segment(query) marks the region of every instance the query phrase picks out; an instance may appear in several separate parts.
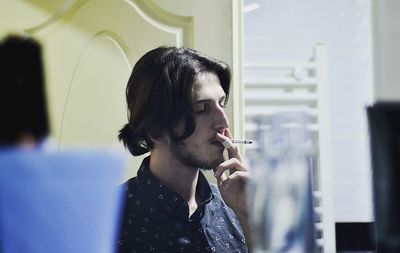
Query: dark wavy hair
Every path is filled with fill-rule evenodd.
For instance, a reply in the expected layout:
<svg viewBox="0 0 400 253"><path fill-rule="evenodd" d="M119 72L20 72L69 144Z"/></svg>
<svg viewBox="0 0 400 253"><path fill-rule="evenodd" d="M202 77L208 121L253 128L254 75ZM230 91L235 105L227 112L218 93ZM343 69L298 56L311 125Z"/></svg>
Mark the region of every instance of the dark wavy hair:
<svg viewBox="0 0 400 253"><path fill-rule="evenodd" d="M39 43L31 38L15 36L10 36L0 43L0 76L1 80L0 85L0 113L1 117L0 132L0 146L16 144L20 135L26 133L31 135L38 141L48 136L49 132L49 122L47 108L43 65L42 62L41 47Z"/></svg>
<svg viewBox="0 0 400 253"><path fill-rule="evenodd" d="M218 60L209 57L189 48L163 47L159 47L148 52L140 58L134 67L126 88L126 96L128 111L128 122L119 132L119 139L134 157L150 151L154 145L150 137L158 137L162 134L168 134L170 138L177 141L185 139L193 133L196 125L195 117L192 98L193 89L198 76L203 73L211 72L215 72L228 99L231 75L228 65ZM183 123L183 131L175 132L179 123Z"/></svg>

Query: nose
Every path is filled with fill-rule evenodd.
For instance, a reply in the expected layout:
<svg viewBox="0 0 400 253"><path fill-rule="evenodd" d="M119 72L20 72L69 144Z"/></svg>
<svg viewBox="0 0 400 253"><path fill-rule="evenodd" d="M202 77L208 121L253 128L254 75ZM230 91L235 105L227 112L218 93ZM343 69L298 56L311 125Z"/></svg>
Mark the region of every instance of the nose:
<svg viewBox="0 0 400 253"><path fill-rule="evenodd" d="M221 133L227 128L229 128L229 121L227 117L223 107L222 106L218 104L215 111L214 126L213 124L214 129Z"/></svg>

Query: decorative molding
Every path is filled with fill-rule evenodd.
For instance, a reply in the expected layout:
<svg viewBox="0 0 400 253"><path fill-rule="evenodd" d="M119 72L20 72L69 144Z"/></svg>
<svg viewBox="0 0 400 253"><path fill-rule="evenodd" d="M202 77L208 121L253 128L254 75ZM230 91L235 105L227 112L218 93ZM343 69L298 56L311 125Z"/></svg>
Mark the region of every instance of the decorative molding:
<svg viewBox="0 0 400 253"><path fill-rule="evenodd" d="M194 35L193 28L193 17L181 16L173 14L162 9L151 0L118 0L125 2L132 7L132 9L151 25L163 31L177 35L176 36L176 46L182 46L193 47L194 45L193 39ZM56 24L61 20L73 16L81 7L90 2L96 0L67 0L57 12L46 21L36 26L29 28L23 30L29 35L33 35L44 32Z"/></svg>
<svg viewBox="0 0 400 253"><path fill-rule="evenodd" d="M163 31L175 34L177 39L176 40L176 46L181 47L179 46L193 47L194 45L193 39L194 35L193 21L193 17L181 16L170 13L161 8L151 0L124 0L127 2L137 11L140 16L150 24L154 26Z"/></svg>
<svg viewBox="0 0 400 253"><path fill-rule="evenodd" d="M72 15L82 6L87 2L91 0L66 0L66 1L59 10L46 21L40 24L33 27L24 29L24 32L29 35L34 35L45 31L54 25L60 20L66 17L67 16Z"/></svg>
<svg viewBox="0 0 400 253"><path fill-rule="evenodd" d="M59 145L61 144L65 115L68 105L70 99L70 95L78 67L80 66L80 63L88 48L97 41L104 38L111 40L115 44L116 48L120 51L123 58L129 69L132 69L132 65L129 61L130 56L130 52L128 47L118 35L109 31L103 31L94 35L86 44L81 52L79 56L72 75L68 85L68 89L64 105L64 109L62 113L62 120L60 126L60 133L57 140Z"/></svg>

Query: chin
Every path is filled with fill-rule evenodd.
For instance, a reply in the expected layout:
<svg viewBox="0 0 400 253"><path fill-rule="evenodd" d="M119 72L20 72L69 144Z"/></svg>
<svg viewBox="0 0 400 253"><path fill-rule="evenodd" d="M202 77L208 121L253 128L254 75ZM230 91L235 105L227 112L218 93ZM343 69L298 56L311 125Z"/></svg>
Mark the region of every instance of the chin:
<svg viewBox="0 0 400 253"><path fill-rule="evenodd" d="M198 167L205 171L209 170L213 170L217 167L224 161L224 157L222 155L219 157L215 157L215 153L214 156L211 156L211 155L204 159L201 159L201 158L197 160L199 165Z"/></svg>
<svg viewBox="0 0 400 253"><path fill-rule="evenodd" d="M210 162L211 168L209 169L214 169L220 165L221 163L225 161L225 160L222 154L220 157Z"/></svg>
<svg viewBox="0 0 400 253"><path fill-rule="evenodd" d="M196 149L191 149L180 143L171 143L171 152L174 158L189 167L196 168L196 169L200 168L204 170L210 170L214 169L218 166L225 160L223 154L223 150L214 150L205 148L194 150Z"/></svg>

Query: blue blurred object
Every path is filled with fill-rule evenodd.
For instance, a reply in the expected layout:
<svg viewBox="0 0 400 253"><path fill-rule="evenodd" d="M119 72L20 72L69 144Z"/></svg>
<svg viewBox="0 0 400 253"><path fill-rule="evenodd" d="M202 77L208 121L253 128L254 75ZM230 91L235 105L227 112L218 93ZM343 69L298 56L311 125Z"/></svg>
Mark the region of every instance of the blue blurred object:
<svg viewBox="0 0 400 253"><path fill-rule="evenodd" d="M249 203L254 224L254 253L315 253L315 241L313 217L311 179L311 167L310 160L314 154L307 128L307 115L301 112L276 113L267 117L257 118L257 138L258 148L253 154L248 156L250 174Z"/></svg>
<svg viewBox="0 0 400 253"><path fill-rule="evenodd" d="M2 253L34 253L55 252L60 253L101 252L108 253L113 252L116 241L121 200L119 183L122 176L123 160L121 155L106 151L82 150L68 151L59 153L46 151L41 149L23 150L16 148L0 150L0 226L2 245Z"/></svg>

